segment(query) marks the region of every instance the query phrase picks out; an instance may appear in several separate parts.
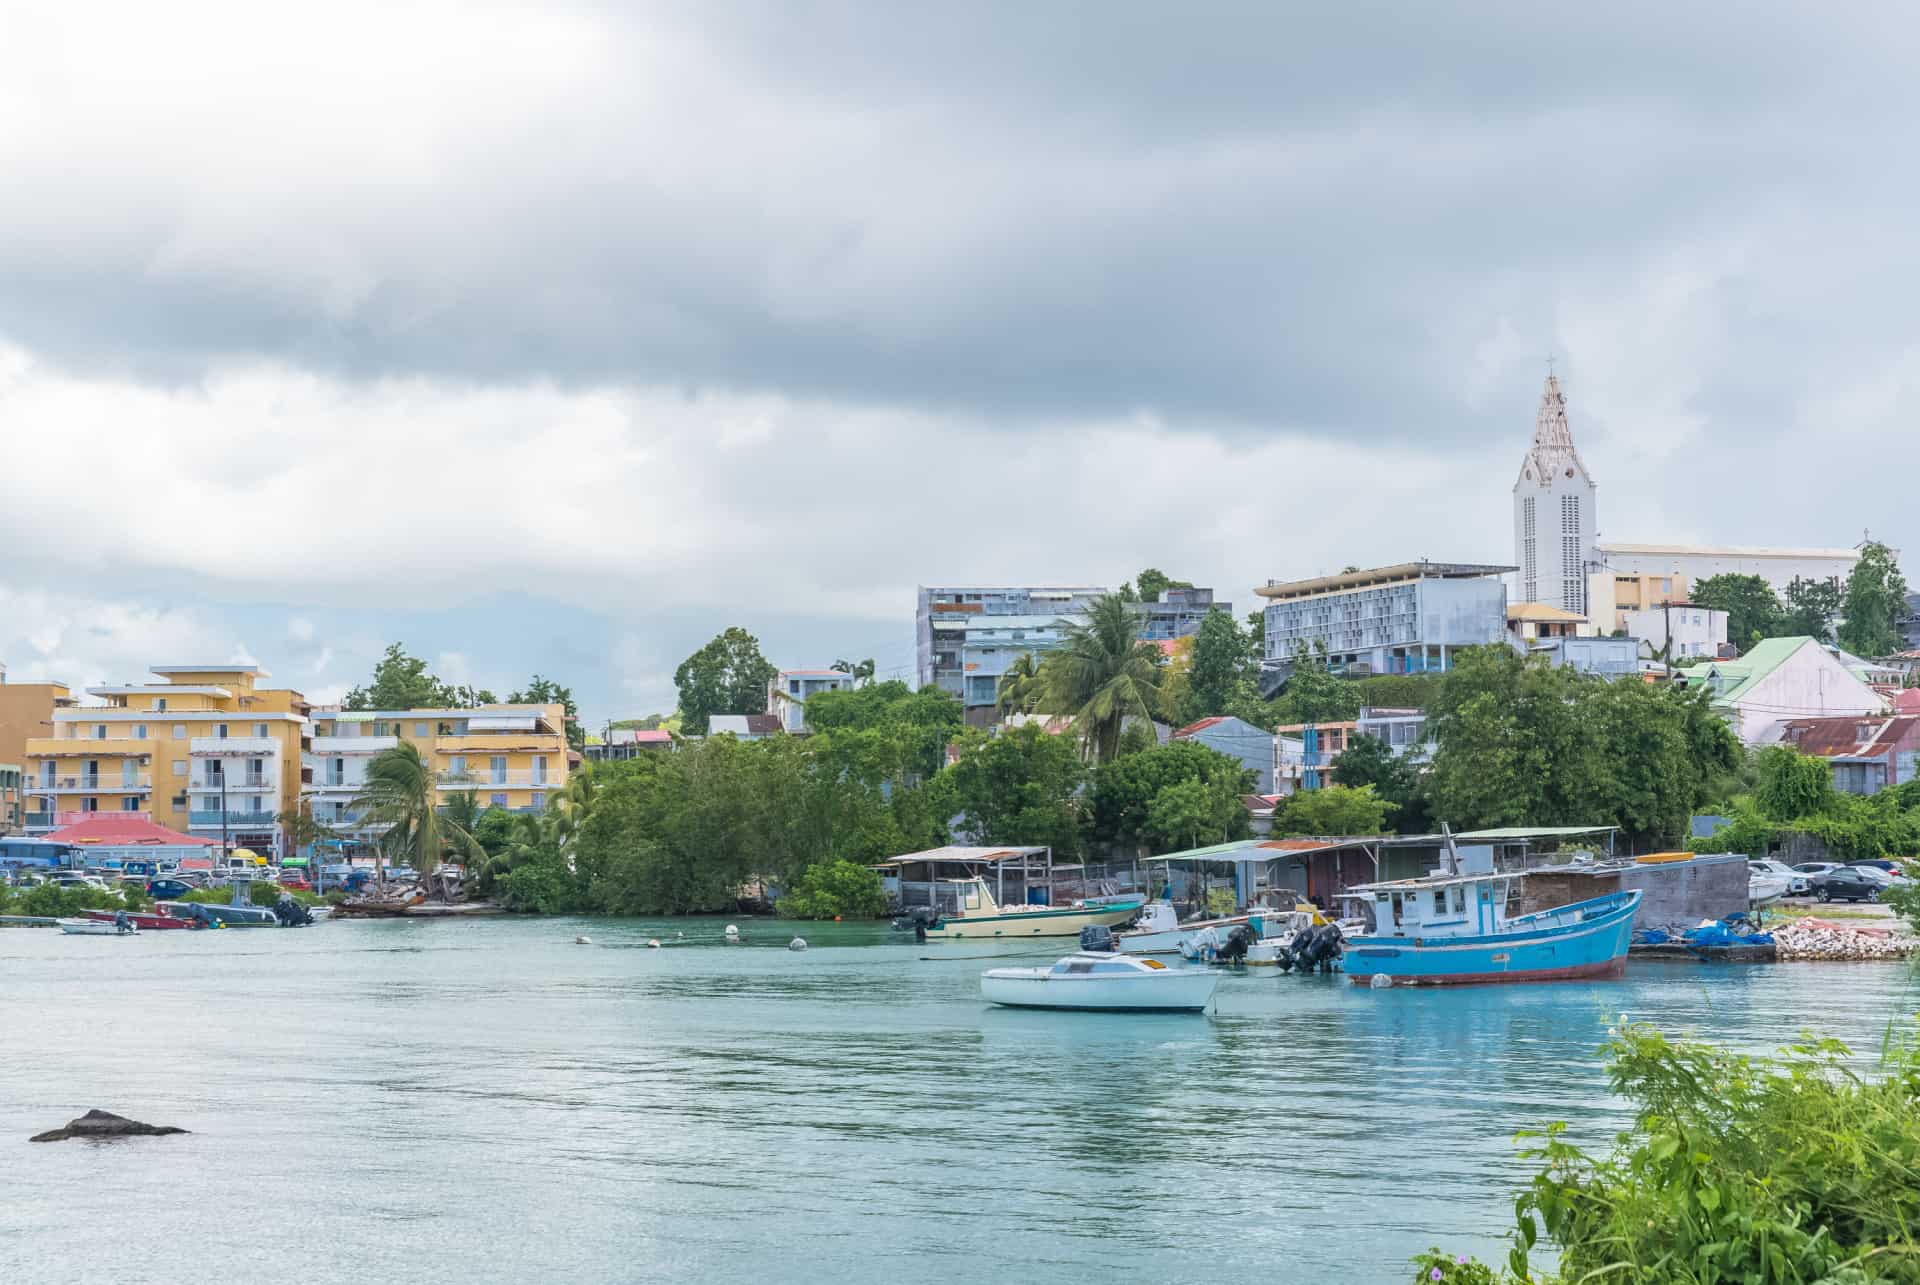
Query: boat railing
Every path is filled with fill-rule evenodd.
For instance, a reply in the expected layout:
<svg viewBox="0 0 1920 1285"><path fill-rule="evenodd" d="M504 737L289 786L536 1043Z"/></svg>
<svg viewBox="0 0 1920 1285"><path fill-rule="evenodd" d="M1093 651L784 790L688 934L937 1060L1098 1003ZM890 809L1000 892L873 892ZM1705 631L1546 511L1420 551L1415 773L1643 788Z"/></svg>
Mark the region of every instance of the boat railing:
<svg viewBox="0 0 1920 1285"><path fill-rule="evenodd" d="M1598 897L1530 913L1505 920L1507 926L1573 926L1617 911L1630 902L1633 894L1629 892L1615 892Z"/></svg>

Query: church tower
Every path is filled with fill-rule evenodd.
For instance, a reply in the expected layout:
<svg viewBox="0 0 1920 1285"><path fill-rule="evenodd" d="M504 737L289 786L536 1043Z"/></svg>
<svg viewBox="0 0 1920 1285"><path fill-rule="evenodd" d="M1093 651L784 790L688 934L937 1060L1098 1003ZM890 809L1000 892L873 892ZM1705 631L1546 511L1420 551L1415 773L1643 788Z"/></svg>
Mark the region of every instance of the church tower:
<svg viewBox="0 0 1920 1285"><path fill-rule="evenodd" d="M1578 453L1568 425L1565 400L1556 375L1548 374L1538 410L1534 435L1514 486L1515 560L1519 567L1519 600L1544 603L1584 615L1588 614L1587 574L1596 554L1596 487Z"/></svg>

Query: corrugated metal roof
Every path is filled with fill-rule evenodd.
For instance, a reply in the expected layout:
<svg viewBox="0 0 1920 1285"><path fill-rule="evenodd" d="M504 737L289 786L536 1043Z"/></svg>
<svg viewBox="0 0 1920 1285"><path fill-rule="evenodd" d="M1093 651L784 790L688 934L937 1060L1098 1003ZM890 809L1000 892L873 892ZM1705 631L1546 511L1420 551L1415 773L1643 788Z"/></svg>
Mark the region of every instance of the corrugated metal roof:
<svg viewBox="0 0 1920 1285"><path fill-rule="evenodd" d="M1781 740L1806 754L1821 757L1844 757L1879 756L1909 736L1920 721L1920 715L1906 714L1893 716L1840 716L1791 720L1785 726Z"/></svg>
<svg viewBox="0 0 1920 1285"><path fill-rule="evenodd" d="M872 868L893 868L905 865L926 862L978 863L993 864L1045 854L1049 850L1043 846L979 847L949 845L942 847L904 855L873 864Z"/></svg>
<svg viewBox="0 0 1920 1285"><path fill-rule="evenodd" d="M1504 827L1454 833L1455 840L1497 840L1557 837L1570 837L1611 832L1621 828L1617 826L1600 826L1522 827Z"/></svg>

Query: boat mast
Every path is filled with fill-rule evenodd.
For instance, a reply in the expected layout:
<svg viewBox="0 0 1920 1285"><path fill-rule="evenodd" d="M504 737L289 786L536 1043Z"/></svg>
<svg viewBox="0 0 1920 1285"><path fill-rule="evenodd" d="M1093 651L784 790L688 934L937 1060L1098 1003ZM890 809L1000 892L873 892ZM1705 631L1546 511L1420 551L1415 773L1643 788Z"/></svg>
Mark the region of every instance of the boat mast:
<svg viewBox="0 0 1920 1285"><path fill-rule="evenodd" d="M1451 875L1457 877L1461 875L1462 871L1457 849L1448 823L1442 821L1442 834L1447 865Z"/></svg>

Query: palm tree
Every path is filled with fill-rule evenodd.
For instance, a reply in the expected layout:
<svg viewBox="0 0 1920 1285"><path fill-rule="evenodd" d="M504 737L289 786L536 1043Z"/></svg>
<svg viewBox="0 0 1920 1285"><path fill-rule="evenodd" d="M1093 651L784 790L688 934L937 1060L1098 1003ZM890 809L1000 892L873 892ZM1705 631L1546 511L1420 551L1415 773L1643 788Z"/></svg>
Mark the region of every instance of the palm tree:
<svg viewBox="0 0 1920 1285"><path fill-rule="evenodd" d="M1084 744L1096 762L1108 762L1116 755L1125 718L1135 716L1151 721L1162 707L1159 649L1138 639L1132 614L1121 596L1107 595L1093 601L1082 621L1063 621L1063 645L1049 653L1040 670L1044 694L1052 710L1074 713Z"/></svg>
<svg viewBox="0 0 1920 1285"><path fill-rule="evenodd" d="M1033 652L1022 652L1004 671L997 684L997 714L1003 719L1010 714L1031 712L1043 691L1040 667Z"/></svg>
<svg viewBox="0 0 1920 1285"><path fill-rule="evenodd" d="M484 860L484 851L464 824L439 810L435 774L414 743L403 741L377 755L368 763L364 785L348 806L362 815L364 824L388 826L376 848L376 883L385 881L380 854L410 858L419 877L427 878L446 853L476 865Z"/></svg>

